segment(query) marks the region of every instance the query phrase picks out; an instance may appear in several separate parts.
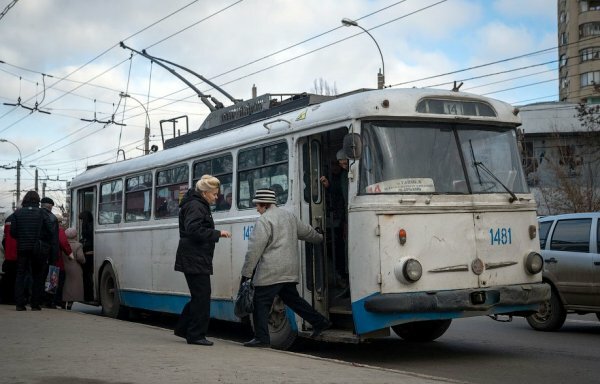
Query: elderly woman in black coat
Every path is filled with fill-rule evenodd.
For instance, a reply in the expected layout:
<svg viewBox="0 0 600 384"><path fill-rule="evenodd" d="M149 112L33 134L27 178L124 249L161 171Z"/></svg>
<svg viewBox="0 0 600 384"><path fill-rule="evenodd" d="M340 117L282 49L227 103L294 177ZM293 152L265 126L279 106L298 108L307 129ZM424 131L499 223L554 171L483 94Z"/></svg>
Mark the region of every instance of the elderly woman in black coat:
<svg viewBox="0 0 600 384"><path fill-rule="evenodd" d="M214 343L206 339L210 316L210 297L211 293L210 276L213 272L212 262L215 245L221 237L230 238L232 233L224 230L215 230L210 208L216 201L219 195L220 183L218 179L209 175L204 175L196 184L195 188L188 191L180 203L179 220L179 230L180 238L176 255L175 270L184 273L190 291L191 299L184 308L174 333L178 336L186 338L188 344L210 346Z"/></svg>

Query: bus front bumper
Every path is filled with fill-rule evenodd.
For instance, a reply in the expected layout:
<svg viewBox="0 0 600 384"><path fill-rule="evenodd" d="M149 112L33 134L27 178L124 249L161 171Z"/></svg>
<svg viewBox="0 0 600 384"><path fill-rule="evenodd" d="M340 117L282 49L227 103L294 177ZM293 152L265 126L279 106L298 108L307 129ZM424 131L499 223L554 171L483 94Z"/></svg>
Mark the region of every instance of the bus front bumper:
<svg viewBox="0 0 600 384"><path fill-rule="evenodd" d="M545 283L535 283L508 286L485 288L475 288L445 291L383 294L370 297L365 299L364 304L366 311L376 313L409 313L432 312L479 311L488 311L498 307L511 307L530 306L539 304L550 299L551 287Z"/></svg>

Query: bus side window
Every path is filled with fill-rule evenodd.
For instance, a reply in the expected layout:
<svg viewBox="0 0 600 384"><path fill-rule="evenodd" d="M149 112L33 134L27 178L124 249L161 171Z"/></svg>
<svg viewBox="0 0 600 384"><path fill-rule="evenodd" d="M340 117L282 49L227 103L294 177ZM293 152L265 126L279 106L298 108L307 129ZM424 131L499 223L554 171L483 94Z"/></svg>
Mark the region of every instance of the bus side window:
<svg viewBox="0 0 600 384"><path fill-rule="evenodd" d="M232 203L233 162L232 154L226 154L226 155L206 160L196 162L193 166L193 180L192 187L195 187L196 182L204 175L207 174L211 175L219 179L220 185L219 196L215 205L211 207L212 210L221 211L226 211L230 210Z"/></svg>
<svg viewBox="0 0 600 384"><path fill-rule="evenodd" d="M179 203L189 188L188 180L189 178L189 169L187 163L170 169L162 170L157 172L156 180L155 203L155 218L161 218L174 217L178 215L178 207Z"/></svg>
<svg viewBox="0 0 600 384"><path fill-rule="evenodd" d="M255 206L251 202L251 197L257 189L264 188L271 188L277 193L278 204L283 204L287 203L288 187L288 148L286 142L279 142L257 147L250 148L240 151L238 157L238 208L249 208Z"/></svg>
<svg viewBox="0 0 600 384"><path fill-rule="evenodd" d="M98 223L101 224L110 224L119 223L123 205L123 181L120 179L101 184L100 191ZM118 222L114 219L118 217Z"/></svg>

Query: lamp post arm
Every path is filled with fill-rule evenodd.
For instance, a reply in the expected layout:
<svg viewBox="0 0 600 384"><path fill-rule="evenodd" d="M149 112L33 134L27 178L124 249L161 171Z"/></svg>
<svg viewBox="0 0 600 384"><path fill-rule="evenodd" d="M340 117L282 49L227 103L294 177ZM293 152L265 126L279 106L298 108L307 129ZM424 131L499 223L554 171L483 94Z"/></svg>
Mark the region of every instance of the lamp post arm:
<svg viewBox="0 0 600 384"><path fill-rule="evenodd" d="M17 162L16 168L17 168L16 174L17 174L16 194L17 204L19 203L20 199L20 171L22 159L22 155L19 147L14 143L6 139L0 139L0 142L5 142L10 144L14 146L17 150L19 154L19 158Z"/></svg>
<svg viewBox="0 0 600 384"><path fill-rule="evenodd" d="M0 139L0 142L4 142L8 143L12 145L16 148L19 153L19 161L23 160L22 159L22 155L20 150L18 146L14 143L6 139Z"/></svg>
<svg viewBox="0 0 600 384"><path fill-rule="evenodd" d="M370 34L370 32L361 26L357 24L353 26L355 26L361 29L370 36L371 39L373 40L377 47L380 54L381 59L382 63L382 73L385 77L385 66L383 57L382 52L378 43L374 37Z"/></svg>
<svg viewBox="0 0 600 384"><path fill-rule="evenodd" d="M149 154L149 147L150 125L150 121L149 114L147 109L142 102L141 102L136 98L130 95L123 92L120 92L120 96L123 98L130 98L134 100L141 105L144 110L146 114L146 121L147 123L145 128L144 137L144 153L145 155Z"/></svg>

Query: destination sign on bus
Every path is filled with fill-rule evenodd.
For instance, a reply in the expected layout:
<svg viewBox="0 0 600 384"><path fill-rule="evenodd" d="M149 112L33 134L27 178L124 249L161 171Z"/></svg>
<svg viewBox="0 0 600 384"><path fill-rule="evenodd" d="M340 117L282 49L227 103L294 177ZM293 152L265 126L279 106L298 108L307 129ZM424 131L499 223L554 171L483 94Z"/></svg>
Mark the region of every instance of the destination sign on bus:
<svg viewBox="0 0 600 384"><path fill-rule="evenodd" d="M422 193L435 192L434 180L430 178L405 178L399 179L389 180L370 185L366 187L366 193L391 193L395 192L406 193Z"/></svg>

